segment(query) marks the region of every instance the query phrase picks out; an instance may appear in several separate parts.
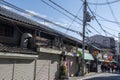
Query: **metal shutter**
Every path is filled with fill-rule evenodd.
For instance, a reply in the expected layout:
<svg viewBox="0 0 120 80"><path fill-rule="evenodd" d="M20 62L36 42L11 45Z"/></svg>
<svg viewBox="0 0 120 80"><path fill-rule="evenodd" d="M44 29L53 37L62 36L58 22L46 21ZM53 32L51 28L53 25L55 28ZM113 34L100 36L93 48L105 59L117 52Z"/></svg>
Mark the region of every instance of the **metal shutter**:
<svg viewBox="0 0 120 80"><path fill-rule="evenodd" d="M12 80L12 74L13 70L12 72L13 68L13 62L11 60L5 59L7 60L3 59L0 59L0 80Z"/></svg>
<svg viewBox="0 0 120 80"><path fill-rule="evenodd" d="M34 62L36 61L30 60L17 60L15 65L15 69L14 80L33 80L34 68Z"/></svg>
<svg viewBox="0 0 120 80"><path fill-rule="evenodd" d="M37 61L37 65L36 76L36 80L54 80L55 76L58 77L59 73L59 55L44 53L40 53L40 55L38 56L40 56L38 60Z"/></svg>

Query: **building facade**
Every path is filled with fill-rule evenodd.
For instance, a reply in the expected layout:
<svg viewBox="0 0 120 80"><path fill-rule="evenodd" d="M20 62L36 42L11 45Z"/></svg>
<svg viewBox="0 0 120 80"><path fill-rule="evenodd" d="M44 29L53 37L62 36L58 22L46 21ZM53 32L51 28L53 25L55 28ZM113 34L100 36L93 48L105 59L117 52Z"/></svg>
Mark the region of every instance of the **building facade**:
<svg viewBox="0 0 120 80"><path fill-rule="evenodd" d="M111 49L111 51L114 55L115 53L115 42L114 38L110 37L106 37L101 35L96 35L94 36L93 36L88 39L89 43L94 45L100 48Z"/></svg>
<svg viewBox="0 0 120 80"><path fill-rule="evenodd" d="M6 9L2 7L0 7L0 79L5 80L51 80L56 80L60 78L62 73L61 70L61 66L65 65L65 69L66 71L65 75L70 76L77 76L80 71L79 66L80 68L79 64L80 62L78 54L78 48L82 48L82 46L81 41L72 37L59 32L47 27L48 26L43 25L25 17L20 15L16 13ZM86 46L85 49L87 49Z"/></svg>

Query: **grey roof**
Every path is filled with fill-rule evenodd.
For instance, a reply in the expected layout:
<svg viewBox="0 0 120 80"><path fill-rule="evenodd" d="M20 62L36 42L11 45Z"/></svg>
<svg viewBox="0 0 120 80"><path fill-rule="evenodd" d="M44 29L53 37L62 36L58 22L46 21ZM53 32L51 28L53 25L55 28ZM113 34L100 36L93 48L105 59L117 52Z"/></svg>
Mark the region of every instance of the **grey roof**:
<svg viewBox="0 0 120 80"><path fill-rule="evenodd" d="M0 14L14 19L28 23L29 23L39 26L39 24L34 21L27 18L12 11L4 8L2 7L0 7Z"/></svg>
<svg viewBox="0 0 120 80"><path fill-rule="evenodd" d="M78 39L63 33L59 31L53 30L55 29L50 28L47 26L39 23L33 20L23 16L12 11L4 8L2 7L0 7L0 15L6 16L13 19L27 23L32 24L40 27L36 27L38 28L42 27L43 28L46 30L47 30L54 33L62 36L77 42L80 43L81 43L81 40Z"/></svg>
<svg viewBox="0 0 120 80"><path fill-rule="evenodd" d="M26 48L14 47L3 44L0 43L0 52L6 52L17 53L30 54L36 54L38 53L34 51Z"/></svg>

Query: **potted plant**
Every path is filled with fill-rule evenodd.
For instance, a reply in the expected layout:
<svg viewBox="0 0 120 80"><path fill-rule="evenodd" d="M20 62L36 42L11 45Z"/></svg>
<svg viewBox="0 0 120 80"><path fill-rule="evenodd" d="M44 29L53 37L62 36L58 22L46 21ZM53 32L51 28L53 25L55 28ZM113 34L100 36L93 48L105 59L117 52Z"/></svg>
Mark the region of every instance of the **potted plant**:
<svg viewBox="0 0 120 80"><path fill-rule="evenodd" d="M61 79L66 79L67 77L67 69L65 64L62 64L60 68L60 73Z"/></svg>

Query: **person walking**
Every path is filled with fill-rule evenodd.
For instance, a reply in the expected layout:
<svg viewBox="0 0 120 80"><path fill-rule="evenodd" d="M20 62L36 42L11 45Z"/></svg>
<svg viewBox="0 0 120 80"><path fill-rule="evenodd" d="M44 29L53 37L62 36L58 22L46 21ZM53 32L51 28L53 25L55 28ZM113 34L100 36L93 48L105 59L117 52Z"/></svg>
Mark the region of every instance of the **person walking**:
<svg viewBox="0 0 120 80"><path fill-rule="evenodd" d="M118 66L118 71L120 74L120 63Z"/></svg>
<svg viewBox="0 0 120 80"><path fill-rule="evenodd" d="M110 64L108 63L107 69L108 67L108 72L110 72Z"/></svg>
<svg viewBox="0 0 120 80"><path fill-rule="evenodd" d="M111 69L113 73L114 68L114 64L111 64Z"/></svg>
<svg viewBox="0 0 120 80"><path fill-rule="evenodd" d="M96 63L94 61L93 65L93 69L95 73L96 71Z"/></svg>
<svg viewBox="0 0 120 80"><path fill-rule="evenodd" d="M102 62L101 67L101 71L104 72L104 64Z"/></svg>

